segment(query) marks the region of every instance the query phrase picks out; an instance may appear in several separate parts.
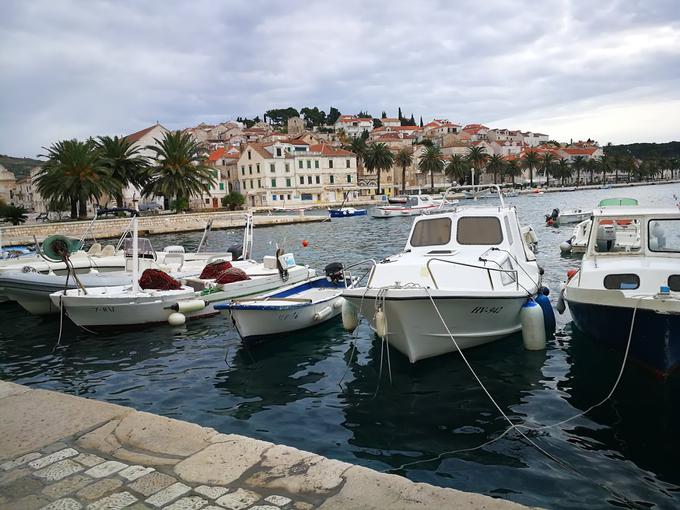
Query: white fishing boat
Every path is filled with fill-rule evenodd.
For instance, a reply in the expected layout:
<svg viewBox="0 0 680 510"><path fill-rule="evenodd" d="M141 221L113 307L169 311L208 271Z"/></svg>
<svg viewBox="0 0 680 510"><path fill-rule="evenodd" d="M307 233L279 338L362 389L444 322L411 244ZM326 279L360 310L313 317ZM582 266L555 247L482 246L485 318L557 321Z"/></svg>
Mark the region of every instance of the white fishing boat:
<svg viewBox="0 0 680 510"><path fill-rule="evenodd" d="M389 343L408 357L412 363L422 359L491 342L520 330L520 310L529 297L535 296L541 286L541 273L534 254L528 245L514 207L504 205L500 190L496 186L501 206L482 206L458 207L452 211L415 219L403 252L373 264L365 286L354 286L344 291L343 296L356 310L369 320L374 330L382 332ZM455 339L455 344L443 324L442 319Z"/></svg>
<svg viewBox="0 0 680 510"><path fill-rule="evenodd" d="M561 225L566 224L579 223L590 218L592 211L590 210L586 211L581 209L574 209L562 210L555 208L550 215L545 215L546 221L548 225L554 225L552 224Z"/></svg>
<svg viewBox="0 0 680 510"><path fill-rule="evenodd" d="M244 278L226 283L219 283L219 279L194 277L184 278L169 290L139 287L139 252L136 214L133 218L133 238L131 243L132 281L130 285L72 289L51 294L50 298L55 306L63 308L67 316L77 325L88 329L106 327L126 327L168 322L172 324L181 324L188 318L204 317L218 313L212 305L238 297L265 292L287 284L302 281L314 276L313 270L295 264L293 254L279 254L275 257L265 257L263 264L250 260L235 261L229 264L243 274ZM243 245L243 257L247 259L252 249L252 216L248 214Z"/></svg>
<svg viewBox="0 0 680 510"><path fill-rule="evenodd" d="M562 294L568 305L576 327L600 343L627 352L629 357L649 367L663 378L680 368L680 208L661 208L626 206L613 206L594 209L588 245L579 270L571 272Z"/></svg>
<svg viewBox="0 0 680 510"><path fill-rule="evenodd" d="M396 205L380 206L373 208L370 215L374 218L385 218L411 216L417 216L437 209L441 206L435 202L430 195L408 195L405 205Z"/></svg>
<svg viewBox="0 0 680 510"><path fill-rule="evenodd" d="M341 294L345 287L341 272L336 276L320 276L301 283L290 285L256 297L237 299L227 303L215 305L215 308L230 317L244 343L257 343L271 337L317 326L340 315L343 301Z"/></svg>

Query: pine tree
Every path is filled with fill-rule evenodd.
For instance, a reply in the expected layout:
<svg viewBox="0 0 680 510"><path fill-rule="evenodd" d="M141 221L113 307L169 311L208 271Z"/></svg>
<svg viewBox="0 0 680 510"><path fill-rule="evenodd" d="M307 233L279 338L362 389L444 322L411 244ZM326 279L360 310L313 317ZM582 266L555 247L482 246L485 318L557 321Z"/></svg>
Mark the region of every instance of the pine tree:
<svg viewBox="0 0 680 510"><path fill-rule="evenodd" d="M382 119L387 118L387 115L385 111L382 111L381 116Z"/></svg>
<svg viewBox="0 0 680 510"><path fill-rule="evenodd" d="M398 109L398 117L400 121L403 120L402 112L400 106Z"/></svg>
<svg viewBox="0 0 680 510"><path fill-rule="evenodd" d="M413 113L412 114L409 120L409 125L412 126L416 126L416 124Z"/></svg>
<svg viewBox="0 0 680 510"><path fill-rule="evenodd" d="M422 116L420 116L420 122L419 124L421 128L424 126Z"/></svg>

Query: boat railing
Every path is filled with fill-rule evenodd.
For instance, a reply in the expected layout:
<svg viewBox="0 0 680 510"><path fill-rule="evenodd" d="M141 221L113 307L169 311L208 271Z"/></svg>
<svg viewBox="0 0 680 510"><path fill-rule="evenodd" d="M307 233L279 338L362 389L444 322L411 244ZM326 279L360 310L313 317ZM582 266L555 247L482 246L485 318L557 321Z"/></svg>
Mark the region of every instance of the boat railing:
<svg viewBox="0 0 680 510"><path fill-rule="evenodd" d="M452 186L450 187L444 192L443 197L446 197L447 194L456 190L466 190L479 191L486 188L493 189L498 195L500 201L501 207L505 208L505 204L503 194L499 185L495 184L484 184L482 185L474 185Z"/></svg>
<svg viewBox="0 0 680 510"><path fill-rule="evenodd" d="M377 266L377 262L373 259L366 259L346 266L343 264L343 280L351 282L349 289L358 286L373 270ZM367 265L371 266L363 272L360 277L353 277L352 273L349 269L361 267Z"/></svg>
<svg viewBox="0 0 680 510"><path fill-rule="evenodd" d="M495 290L495 288L491 274L493 272L507 274L511 275L516 285L516 289L519 290L518 271L514 269L493 268L486 266L482 266L438 258L430 258L426 264L426 267L430 277L436 289L439 289L436 279L431 269L430 264L435 261L482 270L487 272L487 275L491 290Z"/></svg>

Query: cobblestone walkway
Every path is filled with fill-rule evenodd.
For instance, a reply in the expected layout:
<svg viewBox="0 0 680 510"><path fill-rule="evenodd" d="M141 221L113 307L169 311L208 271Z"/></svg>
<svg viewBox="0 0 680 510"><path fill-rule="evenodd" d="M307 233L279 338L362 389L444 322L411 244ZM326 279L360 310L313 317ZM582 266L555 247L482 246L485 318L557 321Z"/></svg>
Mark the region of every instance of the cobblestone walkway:
<svg viewBox="0 0 680 510"><path fill-rule="evenodd" d="M116 510L126 508L132 509L207 510L277 510L282 509L309 510L315 507L311 504L300 500L296 501L281 493L260 493L231 486L188 484L157 468L136 464L129 464L105 458L59 441L39 451L26 454L0 464L0 507L21 510L43 509L48 510Z"/></svg>

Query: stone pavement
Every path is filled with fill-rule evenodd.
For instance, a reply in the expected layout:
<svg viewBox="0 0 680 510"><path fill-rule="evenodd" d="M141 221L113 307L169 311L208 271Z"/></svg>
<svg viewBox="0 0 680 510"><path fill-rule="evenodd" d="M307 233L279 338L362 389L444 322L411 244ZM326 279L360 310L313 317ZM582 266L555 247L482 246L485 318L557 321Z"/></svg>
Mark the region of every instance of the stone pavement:
<svg viewBox="0 0 680 510"><path fill-rule="evenodd" d="M451 508L460 509L523 509L522 505L484 496L412 482L402 477L381 473L292 448L231 434L221 434L212 429L119 406L0 381L0 509L79 510L155 509L184 510L230 510L393 509Z"/></svg>

